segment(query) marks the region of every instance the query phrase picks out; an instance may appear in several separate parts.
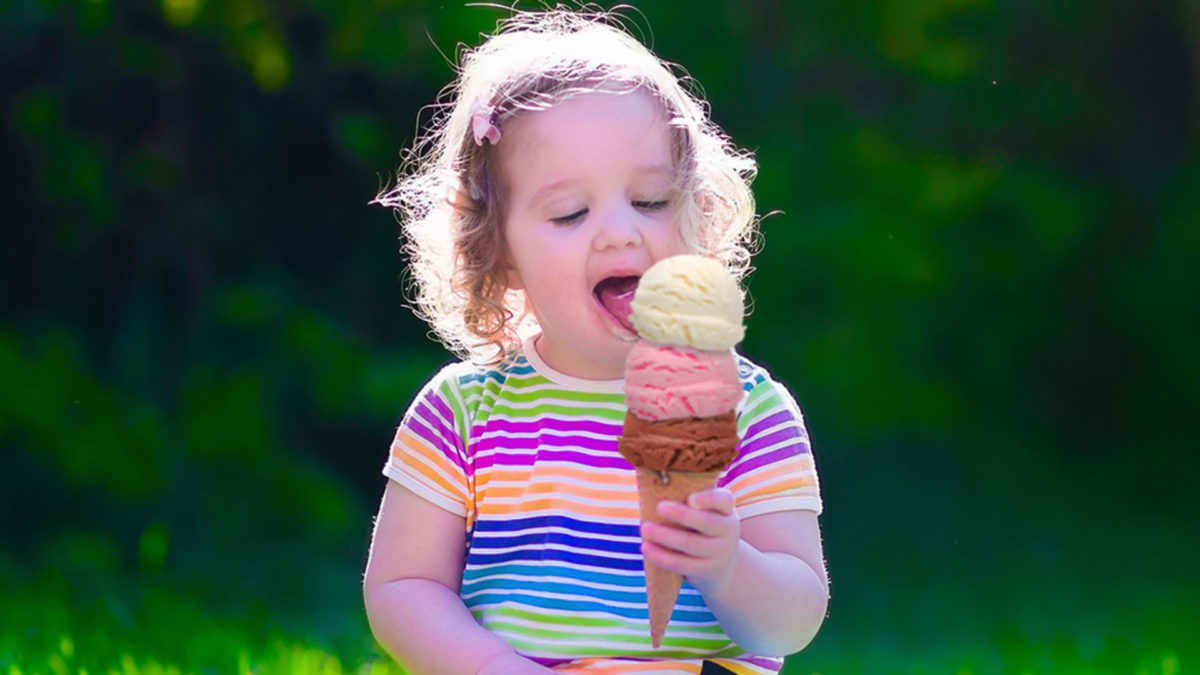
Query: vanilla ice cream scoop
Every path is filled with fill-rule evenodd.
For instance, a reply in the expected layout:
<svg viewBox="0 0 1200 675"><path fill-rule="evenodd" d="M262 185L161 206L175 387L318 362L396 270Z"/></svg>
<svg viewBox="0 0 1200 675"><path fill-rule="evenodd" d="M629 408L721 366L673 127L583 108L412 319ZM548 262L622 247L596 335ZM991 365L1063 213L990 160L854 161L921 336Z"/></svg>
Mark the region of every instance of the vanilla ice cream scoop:
<svg viewBox="0 0 1200 675"><path fill-rule="evenodd" d="M631 307L631 321L641 338L661 344L686 346L707 350L727 350L740 342L744 336L742 295L734 278L720 262L697 255L679 255L659 260L641 276Z"/></svg>

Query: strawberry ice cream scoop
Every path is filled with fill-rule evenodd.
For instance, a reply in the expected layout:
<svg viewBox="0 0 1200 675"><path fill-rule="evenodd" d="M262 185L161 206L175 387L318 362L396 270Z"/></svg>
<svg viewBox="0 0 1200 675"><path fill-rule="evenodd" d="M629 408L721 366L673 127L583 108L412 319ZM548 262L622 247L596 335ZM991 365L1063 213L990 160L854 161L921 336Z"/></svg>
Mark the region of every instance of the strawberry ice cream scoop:
<svg viewBox="0 0 1200 675"><path fill-rule="evenodd" d="M672 345L661 345L647 341L640 341L633 348L626 361L625 386L628 409L641 419L650 420L689 417L709 417L727 412L735 408L744 394L738 375L735 353L731 350L711 351Z"/></svg>

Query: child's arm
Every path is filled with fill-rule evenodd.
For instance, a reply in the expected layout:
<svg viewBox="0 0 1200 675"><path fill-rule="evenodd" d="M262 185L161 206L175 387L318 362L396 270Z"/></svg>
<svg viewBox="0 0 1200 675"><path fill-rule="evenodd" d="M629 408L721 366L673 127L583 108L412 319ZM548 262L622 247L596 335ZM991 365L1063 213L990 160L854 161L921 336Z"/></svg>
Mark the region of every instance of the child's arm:
<svg viewBox="0 0 1200 675"><path fill-rule="evenodd" d="M664 502L659 505L659 516L675 522L689 531L648 523L643 524L644 552L646 558L664 568L684 575L701 593L728 635L748 652L764 655L782 656L802 650L816 634L825 617L829 592L816 513L809 511L785 511L754 516L739 521L734 513L733 495L726 489L711 489L691 495L687 504Z"/></svg>
<svg viewBox="0 0 1200 675"><path fill-rule="evenodd" d="M429 502L393 481L389 481L376 519L374 535L364 578L364 598L371 629L383 647L411 672L480 675L488 673L541 674L553 672L516 654L506 642L478 624L464 605L459 595L464 560L465 520Z"/></svg>

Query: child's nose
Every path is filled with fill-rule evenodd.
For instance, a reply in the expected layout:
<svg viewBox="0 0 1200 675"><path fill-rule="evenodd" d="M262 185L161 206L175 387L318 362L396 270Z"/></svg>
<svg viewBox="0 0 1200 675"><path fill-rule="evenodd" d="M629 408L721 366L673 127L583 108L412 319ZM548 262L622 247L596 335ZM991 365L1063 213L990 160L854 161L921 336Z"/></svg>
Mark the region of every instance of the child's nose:
<svg viewBox="0 0 1200 675"><path fill-rule="evenodd" d="M599 226L594 241L594 246L598 250L640 245L642 240L641 233L638 222L640 215L632 206L628 206L608 209L599 220Z"/></svg>

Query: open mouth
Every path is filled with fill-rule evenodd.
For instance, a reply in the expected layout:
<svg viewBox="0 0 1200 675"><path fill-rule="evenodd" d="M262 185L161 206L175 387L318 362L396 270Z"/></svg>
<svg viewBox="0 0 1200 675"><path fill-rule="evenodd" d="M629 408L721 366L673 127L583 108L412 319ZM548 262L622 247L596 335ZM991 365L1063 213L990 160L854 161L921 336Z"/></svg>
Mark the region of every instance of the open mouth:
<svg viewBox="0 0 1200 675"><path fill-rule="evenodd" d="M631 311L631 304L640 278L636 276L622 276L620 277L608 277L599 282L594 289L594 294L600 303L614 319L617 323L631 333L637 333L630 319Z"/></svg>

